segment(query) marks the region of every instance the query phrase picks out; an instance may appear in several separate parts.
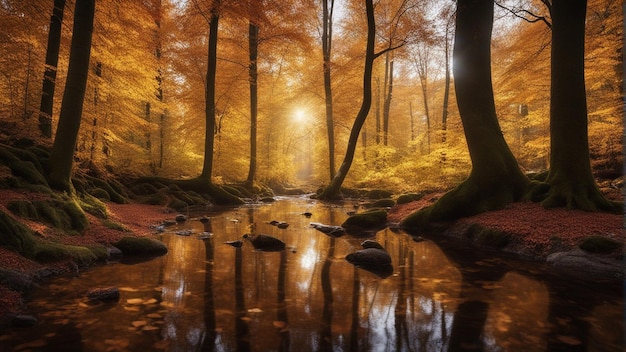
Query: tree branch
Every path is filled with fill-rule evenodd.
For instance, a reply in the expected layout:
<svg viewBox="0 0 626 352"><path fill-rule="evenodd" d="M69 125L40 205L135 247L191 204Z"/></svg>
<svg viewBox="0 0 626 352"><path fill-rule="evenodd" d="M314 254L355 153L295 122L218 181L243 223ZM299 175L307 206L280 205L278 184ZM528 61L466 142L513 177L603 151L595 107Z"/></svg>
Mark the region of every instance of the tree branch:
<svg viewBox="0 0 626 352"><path fill-rule="evenodd" d="M544 16L539 16L528 10L524 9L515 9L509 8L503 5L496 1L495 4L499 7L510 13L514 16L523 20L530 23L543 22L547 27L551 29L552 25L548 18ZM551 5L549 0L540 0L547 8L549 13L551 13Z"/></svg>

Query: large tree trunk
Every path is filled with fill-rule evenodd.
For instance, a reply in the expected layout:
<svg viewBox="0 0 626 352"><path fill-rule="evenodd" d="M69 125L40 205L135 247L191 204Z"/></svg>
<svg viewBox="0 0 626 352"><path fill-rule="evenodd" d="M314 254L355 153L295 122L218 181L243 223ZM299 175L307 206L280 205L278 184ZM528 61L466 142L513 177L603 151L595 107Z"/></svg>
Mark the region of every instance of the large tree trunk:
<svg viewBox="0 0 626 352"><path fill-rule="evenodd" d="M422 226L434 221L451 220L461 217L500 208L507 204L520 199L524 194L529 181L521 171L503 136L497 119L491 79L490 50L491 34L493 23L493 1L477 0L458 0L457 5L456 34L453 56L454 60L453 71L458 106L472 163L472 169L468 178L456 188L445 195L434 205L403 220L403 226L410 228Z"/></svg>
<svg viewBox="0 0 626 352"><path fill-rule="evenodd" d="M350 134L345 156L343 161L338 171L328 186L318 196L319 199L336 199L341 198L340 189L351 166L357 145L359 135L371 107L372 95L372 84L371 84L373 64L376 55L374 51L375 39L375 29L374 8L372 0L366 0L366 7L368 27L365 62L363 78L363 98L361 107L356 117L352 128Z"/></svg>
<svg viewBox="0 0 626 352"><path fill-rule="evenodd" d="M47 138L51 138L52 134L52 120L54 93L55 91L58 60L61 39L62 27L62 23L65 5L66 0L54 0L54 6L50 21L46 57L39 118L39 128L42 135Z"/></svg>
<svg viewBox="0 0 626 352"><path fill-rule="evenodd" d="M599 191L592 174L588 143L586 94L584 76L584 39L587 0L554 0L552 6L551 94L550 117L550 132L551 140L550 169L547 181L551 185L543 205L547 207L564 206L591 211L614 209L614 204L606 200Z"/></svg>
<svg viewBox="0 0 626 352"><path fill-rule="evenodd" d="M205 92L205 118L206 124L205 133L204 156L203 168L199 178L211 184L212 183L213 155L215 135L216 117L215 90L217 58L218 23L219 21L219 1L215 1L211 10L208 47L208 57Z"/></svg>
<svg viewBox="0 0 626 352"><path fill-rule="evenodd" d="M257 107L258 103L257 86L257 79L258 75L257 68L258 46L258 36L259 28L255 23L251 22L249 24L249 79L250 101L250 160L248 176L246 182L249 186L253 186L256 175L257 153Z"/></svg>
<svg viewBox="0 0 626 352"><path fill-rule="evenodd" d="M68 71L66 84L60 114L59 122L48 165L50 185L55 188L73 193L71 182L71 175L75 148L80 125L88 75L95 7L95 0L77 0L76 2Z"/></svg>
<svg viewBox="0 0 626 352"><path fill-rule="evenodd" d="M332 180L336 173L335 162L334 124L333 111L333 104L331 80L331 62L332 40L332 18L334 6L334 0L327 0L323 0L323 31L322 38L323 60L324 82L326 113L326 118L328 142L329 168L330 180Z"/></svg>

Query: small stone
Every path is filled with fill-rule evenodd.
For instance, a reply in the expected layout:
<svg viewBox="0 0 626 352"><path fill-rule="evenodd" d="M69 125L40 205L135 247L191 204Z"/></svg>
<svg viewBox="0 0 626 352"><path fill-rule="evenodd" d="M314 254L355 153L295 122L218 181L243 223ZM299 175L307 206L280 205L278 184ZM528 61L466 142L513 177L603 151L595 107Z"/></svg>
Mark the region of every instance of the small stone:
<svg viewBox="0 0 626 352"><path fill-rule="evenodd" d="M31 327L36 325L38 321L34 316L28 315L18 315L13 318L11 325L14 327Z"/></svg>
<svg viewBox="0 0 626 352"><path fill-rule="evenodd" d="M178 214L177 216L176 214L175 221L179 223L184 222L187 220L187 216L186 216L182 214Z"/></svg>
<svg viewBox="0 0 626 352"><path fill-rule="evenodd" d="M87 296L90 301L118 301L120 297L120 290L116 287L105 287L101 288L97 288L91 289L87 292Z"/></svg>

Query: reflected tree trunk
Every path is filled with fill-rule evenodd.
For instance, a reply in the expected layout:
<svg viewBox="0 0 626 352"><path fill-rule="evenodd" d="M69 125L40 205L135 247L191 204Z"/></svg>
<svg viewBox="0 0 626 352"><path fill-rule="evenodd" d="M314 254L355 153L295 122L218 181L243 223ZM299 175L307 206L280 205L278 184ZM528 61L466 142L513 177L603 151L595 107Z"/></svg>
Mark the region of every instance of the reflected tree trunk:
<svg viewBox="0 0 626 352"><path fill-rule="evenodd" d="M282 250L280 253L280 260L278 276L277 299L278 306L277 313L277 321L284 322L285 326L280 332L281 337L280 342L279 351L290 351L290 334L288 326L288 319L286 301L286 283L287 261L287 250Z"/></svg>
<svg viewBox="0 0 626 352"><path fill-rule="evenodd" d="M205 248L205 271L204 294L204 317L205 333L202 344L202 351L211 351L215 349L216 329L215 304L213 289L213 275L214 251L213 238L203 240Z"/></svg>
<svg viewBox="0 0 626 352"><path fill-rule="evenodd" d="M322 320L320 332L319 351L333 351L332 334L332 318L333 302L334 302L331 282L330 273L330 269L335 249L335 238L331 237L327 255L321 270L321 282L324 300Z"/></svg>
<svg viewBox="0 0 626 352"><path fill-rule="evenodd" d="M236 351L250 351L250 339L248 322L244 319L247 312L245 304L245 292L243 283L242 266L242 250L240 247L235 248L235 323L236 345Z"/></svg>
<svg viewBox="0 0 626 352"><path fill-rule="evenodd" d="M352 305L351 309L352 317L350 335L350 346L349 350L352 352L359 352L359 340L360 318L359 306L360 300L360 286L359 269L355 266L353 270L353 282Z"/></svg>

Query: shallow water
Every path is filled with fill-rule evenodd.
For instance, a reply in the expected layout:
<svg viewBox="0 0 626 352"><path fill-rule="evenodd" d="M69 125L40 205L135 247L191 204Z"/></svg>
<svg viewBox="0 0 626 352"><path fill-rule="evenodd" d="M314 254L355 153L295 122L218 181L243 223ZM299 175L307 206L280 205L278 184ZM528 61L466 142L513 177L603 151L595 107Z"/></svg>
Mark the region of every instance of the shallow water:
<svg viewBox="0 0 626 352"><path fill-rule="evenodd" d="M92 268L75 277L56 278L36 291L28 305L29 313L39 318L38 326L0 331L0 351L58 350L69 351L189 351L204 350L227 351L437 351L480 350L489 351L622 351L624 336L622 287L568 281L548 273L542 265L484 256L472 257L474 250L457 248L445 242L415 241L408 235L384 229L372 237L385 247L392 257L393 274L385 278L351 265L344 259L346 255L360 249L361 238L347 237L331 238L309 227L310 222L340 225L354 209L352 204L327 205L304 198L283 198L272 204L249 206L210 215L213 237L203 241L198 236L206 230L200 221L192 221L170 228L160 236L170 249L166 256L139 263L115 263ZM225 243L252 231L274 236L286 241L287 249L279 252L256 252L248 241L239 249ZM120 302L90 304L84 294L91 287L118 286L122 292ZM268 223L273 220L288 222L288 228L280 229ZM191 229L191 236L181 236L174 233ZM306 210L313 214L309 219L301 214Z"/></svg>

